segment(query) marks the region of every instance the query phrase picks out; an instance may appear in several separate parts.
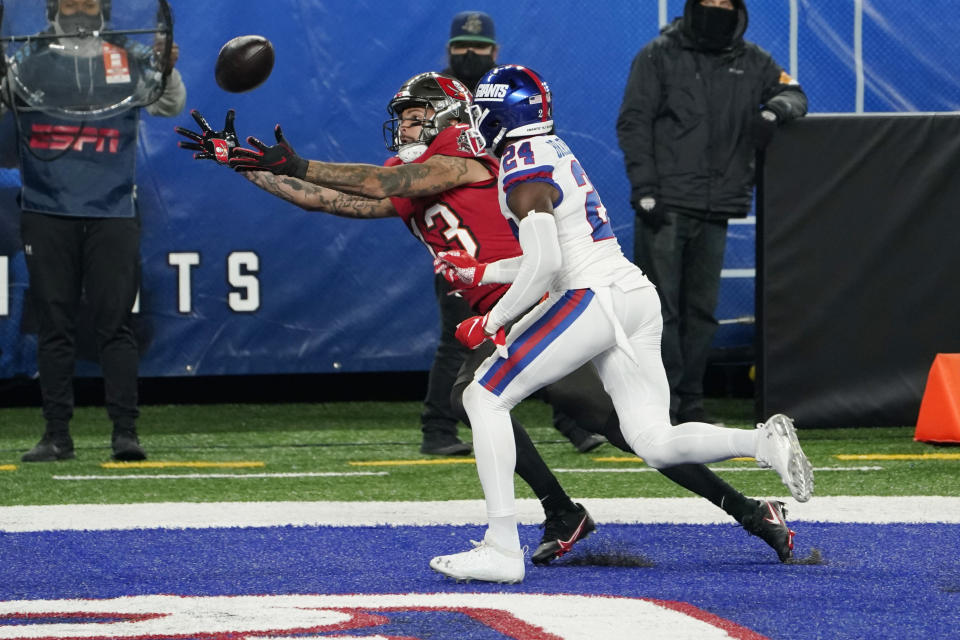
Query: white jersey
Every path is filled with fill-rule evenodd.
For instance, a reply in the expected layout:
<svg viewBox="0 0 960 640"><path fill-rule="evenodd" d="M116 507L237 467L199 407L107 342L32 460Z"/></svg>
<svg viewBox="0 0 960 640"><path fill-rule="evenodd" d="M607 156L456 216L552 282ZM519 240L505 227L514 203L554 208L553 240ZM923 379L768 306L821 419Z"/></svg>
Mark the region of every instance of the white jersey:
<svg viewBox="0 0 960 640"><path fill-rule="evenodd" d="M642 272L624 257L599 198L577 159L557 136L538 136L513 142L502 155L498 189L502 211L511 218L506 202L512 189L526 181L544 182L555 188L558 194L553 204L553 220L545 213L531 214L518 226L525 254L514 268L514 283L482 321L499 330L515 313L548 286L549 294L512 323L495 351L477 369L473 380L462 393L462 401L472 426L476 464L492 523L501 531L515 514L513 474L516 468L515 436L509 410L531 395L588 363L594 367L615 407L621 433L631 449L656 469L688 463L704 463L739 456L757 456L758 440L754 432L699 423L671 426L669 413L670 391L661 356L662 318L658 294ZM560 259L558 267L553 225L556 225ZM519 547L518 540L511 538L510 544Z"/></svg>
<svg viewBox="0 0 960 640"><path fill-rule="evenodd" d="M592 184L576 158L564 142L554 134L519 140L506 147L501 158L498 189L501 211L516 223L516 218L507 205L507 198L514 187L527 181L544 182L553 186L560 194L553 204L562 258L562 269L550 289L556 291L603 287L616 283L625 290L652 285L635 265L625 257L609 222L606 210Z"/></svg>

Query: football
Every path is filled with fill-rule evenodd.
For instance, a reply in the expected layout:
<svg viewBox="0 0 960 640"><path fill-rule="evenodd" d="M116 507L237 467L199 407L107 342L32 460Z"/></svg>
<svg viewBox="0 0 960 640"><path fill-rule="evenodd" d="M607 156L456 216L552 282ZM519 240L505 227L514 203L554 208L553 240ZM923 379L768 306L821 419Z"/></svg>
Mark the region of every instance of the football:
<svg viewBox="0 0 960 640"><path fill-rule="evenodd" d="M251 90L259 86L270 76L274 63L274 49L272 44L267 38L257 35L243 35L230 40L220 49L215 66L215 80L220 87L229 92L238 93Z"/></svg>

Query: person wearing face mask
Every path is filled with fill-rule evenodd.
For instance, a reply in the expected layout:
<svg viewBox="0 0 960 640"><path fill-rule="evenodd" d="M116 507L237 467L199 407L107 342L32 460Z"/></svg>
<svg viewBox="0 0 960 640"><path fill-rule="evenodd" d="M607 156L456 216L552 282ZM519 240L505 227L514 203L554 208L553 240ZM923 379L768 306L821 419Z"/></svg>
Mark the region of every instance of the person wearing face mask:
<svg viewBox="0 0 960 640"><path fill-rule="evenodd" d="M22 186L18 200L21 211L20 231L29 277L29 294L38 323L38 364L45 428L40 442L21 457L23 462L49 462L77 457L69 428L74 408L73 380L78 352L78 329L82 318L91 317L103 380L107 413L113 425L111 443L112 459L127 461L147 458L137 433L139 348L132 327L132 311L140 285L140 223L135 200L135 163L141 107L152 115L173 116L182 110L187 94L179 72L173 68L179 53L175 43L168 45L159 31L153 46L109 32L112 8L110 0L46 0L47 30L15 52L3 82L0 115L9 109L14 118Z"/></svg>
<svg viewBox="0 0 960 640"><path fill-rule="evenodd" d="M752 206L756 153L767 147L778 127L807 113L807 99L801 87L764 50L743 38L749 21L745 0L687 0L683 16L671 22L633 58L617 122L617 133L631 187L630 201L637 215L635 230L635 261L659 289L663 317L662 352L671 392L670 413L673 424L693 421L713 422L703 408L703 382L708 354L717 324L715 314L729 218L745 217Z"/></svg>
<svg viewBox="0 0 960 640"><path fill-rule="evenodd" d="M455 15L451 22L450 37L447 43L448 67L443 73L455 77L473 90L482 76L495 66L499 49L496 40L494 22L488 14L477 11L465 11Z"/></svg>
<svg viewBox="0 0 960 640"><path fill-rule="evenodd" d="M463 315L468 307L460 295L451 295L450 284L438 275L435 279L434 287L441 318L441 335L428 378L428 387L421 415L422 442L421 453L442 455L465 455L471 452L470 445L461 442L458 436L458 419L450 404L449 398L460 367L468 354L454 336L456 325L471 314ZM455 15L451 21L450 34L447 44L448 66L442 73L460 80L472 91L483 76L495 66L499 50L493 19L488 14L478 11L464 11ZM592 451L607 441L605 437L582 427L559 408L553 407L554 426L581 453Z"/></svg>

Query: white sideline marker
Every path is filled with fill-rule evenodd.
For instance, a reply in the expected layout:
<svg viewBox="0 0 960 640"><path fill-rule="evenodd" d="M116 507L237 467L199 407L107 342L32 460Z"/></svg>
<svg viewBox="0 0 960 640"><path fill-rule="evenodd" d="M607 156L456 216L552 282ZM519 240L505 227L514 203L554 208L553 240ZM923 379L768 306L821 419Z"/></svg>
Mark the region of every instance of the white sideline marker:
<svg viewBox="0 0 960 640"><path fill-rule="evenodd" d="M481 525L487 521L483 499L422 502L225 502L189 503L99 504L0 507L0 531L13 532L67 530L114 530L175 528L274 527L278 526ZM788 505L790 522L809 521L852 523L938 523L960 524L960 497L912 496L835 496L819 497L815 495L809 502L800 504L790 498L778 497ZM672 498L598 499L573 497L584 503L597 523L642 524L732 524L732 518L703 498ZM517 499L518 521L523 524L539 524L543 519L543 511L536 499Z"/></svg>

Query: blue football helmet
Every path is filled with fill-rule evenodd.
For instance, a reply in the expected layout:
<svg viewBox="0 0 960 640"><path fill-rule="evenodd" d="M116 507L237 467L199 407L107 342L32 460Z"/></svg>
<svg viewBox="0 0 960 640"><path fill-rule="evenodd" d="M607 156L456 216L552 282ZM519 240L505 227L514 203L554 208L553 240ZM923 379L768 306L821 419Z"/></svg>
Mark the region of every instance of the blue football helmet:
<svg viewBox="0 0 960 640"><path fill-rule="evenodd" d="M484 75L477 86L469 113L471 125L469 136L473 150L478 155L486 149L499 156L508 139L549 133L553 130L552 107L552 96L547 84L534 70L518 65L506 65L496 67Z"/></svg>

